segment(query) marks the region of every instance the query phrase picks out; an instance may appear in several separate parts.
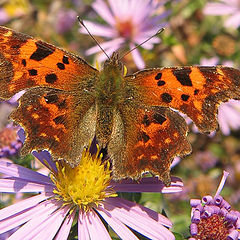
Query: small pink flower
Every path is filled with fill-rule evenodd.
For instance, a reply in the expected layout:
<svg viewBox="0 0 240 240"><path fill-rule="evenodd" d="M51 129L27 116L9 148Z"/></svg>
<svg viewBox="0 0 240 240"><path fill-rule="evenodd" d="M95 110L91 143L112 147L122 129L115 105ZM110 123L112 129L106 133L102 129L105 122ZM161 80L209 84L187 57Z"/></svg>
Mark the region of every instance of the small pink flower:
<svg viewBox="0 0 240 240"><path fill-rule="evenodd" d="M13 124L8 124L7 126L2 128L0 131L0 158L12 156L18 154L22 146L22 143L17 133L20 129L20 127L18 126L13 126Z"/></svg>
<svg viewBox="0 0 240 240"><path fill-rule="evenodd" d="M76 21L77 17L77 13L73 10L71 9L67 9L61 8L58 12L56 18L56 29L57 33L62 34L63 34L69 30L73 26Z"/></svg>
<svg viewBox="0 0 240 240"><path fill-rule="evenodd" d="M225 27L230 28L228 27L238 28L240 25L240 1L238 0L222 0L218 2L208 2L205 7L203 11L205 14L210 15L217 15L215 16L224 15L228 15L229 17L225 20L224 25Z"/></svg>
<svg viewBox="0 0 240 240"><path fill-rule="evenodd" d="M6 24L9 20L10 18L8 14L4 8L0 8L0 24L2 25Z"/></svg>
<svg viewBox="0 0 240 240"><path fill-rule="evenodd" d="M127 43L130 49L133 48L155 34L160 28L166 26L166 22L163 20L171 13L167 10L160 15L155 15L157 7L161 4L148 0L110 0L106 1L100 0L95 0L91 7L106 21L108 25L99 24L91 21L85 21L86 26L93 35L107 38L109 40L100 44L109 55L118 49L123 45ZM141 69L145 67L144 61L138 49L131 52L136 66ZM143 48L148 49L152 49L154 44L159 43L160 39L158 37L154 37L146 43L142 45ZM87 50L86 54L89 55L94 54L100 51L99 47L95 46ZM98 59L99 63L107 58L102 52ZM81 29L82 34L87 32L83 29Z"/></svg>

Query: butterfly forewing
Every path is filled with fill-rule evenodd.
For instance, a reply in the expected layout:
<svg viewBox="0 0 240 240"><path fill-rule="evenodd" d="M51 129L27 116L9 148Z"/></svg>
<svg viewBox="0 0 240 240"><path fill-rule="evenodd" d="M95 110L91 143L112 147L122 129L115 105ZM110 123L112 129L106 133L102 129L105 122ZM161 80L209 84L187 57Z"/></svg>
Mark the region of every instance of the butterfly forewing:
<svg viewBox="0 0 240 240"><path fill-rule="evenodd" d="M230 99L240 99L240 71L229 67L200 67L196 66L194 67L183 67L161 68L151 69L138 72L131 76L127 77L127 80L139 87L140 94L144 103L151 106L164 106L173 108L184 113L192 119L201 132L209 132L215 130L217 126L216 116L217 112L217 108L221 102L227 101Z"/></svg>
<svg viewBox="0 0 240 240"><path fill-rule="evenodd" d="M73 91L78 87L79 83L86 82L86 79L95 79L99 72L93 68L80 58L45 42L34 39L27 35L19 33L4 27L0 27L0 80L0 98L8 99L16 93L22 90L39 86L44 86L52 88Z"/></svg>

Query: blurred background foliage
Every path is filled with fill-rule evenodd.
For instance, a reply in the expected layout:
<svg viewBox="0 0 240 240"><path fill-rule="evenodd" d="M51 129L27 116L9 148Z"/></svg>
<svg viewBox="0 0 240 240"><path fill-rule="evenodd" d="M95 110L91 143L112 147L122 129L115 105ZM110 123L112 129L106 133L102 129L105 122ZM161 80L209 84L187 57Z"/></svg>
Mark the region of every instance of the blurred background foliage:
<svg viewBox="0 0 240 240"><path fill-rule="evenodd" d="M193 147L193 153L179 162L172 170L172 174L182 178L185 186L183 192L178 194L164 195L154 193L132 194L122 194L125 196L161 213L164 208L165 213L174 223L173 231L181 233L185 237L189 236L188 227L190 223L190 207L189 202L190 198L200 198L204 195L209 194L214 195L222 174L223 169L227 170L230 174L222 194L236 210L240 210L240 140L240 130L236 128L229 133L224 135L220 130L213 135L204 135L192 130L192 123L189 124L190 132L188 137ZM140 51L147 67L198 65L212 58L216 60L214 64L221 64L227 62L236 68L240 68L240 27L224 27L225 16L213 16L204 14L204 9L209 1L201 0L179 0L177 1L166 1L158 10L171 12L165 19L167 23L166 30L158 36L162 41L149 50L139 47ZM80 27L76 17L77 15L84 19L104 23L92 8L92 0L55 0L51 1L45 0L0 0L0 24L43 40L77 54L85 59L90 63L94 64L94 56L86 56L85 53L87 49L95 45L88 35L80 33ZM16 155L11 157L12 160L22 165L40 168L37 163L32 163L33 158L30 156L23 158ZM130 54L123 58L129 73L138 70ZM13 196L4 194L1 198L1 207L18 200ZM0 108L1 114L5 114L6 118L1 119L1 127L7 120L7 115L1 104ZM104 41L103 37L95 36L99 43ZM119 51L126 52L127 48L123 48Z"/></svg>

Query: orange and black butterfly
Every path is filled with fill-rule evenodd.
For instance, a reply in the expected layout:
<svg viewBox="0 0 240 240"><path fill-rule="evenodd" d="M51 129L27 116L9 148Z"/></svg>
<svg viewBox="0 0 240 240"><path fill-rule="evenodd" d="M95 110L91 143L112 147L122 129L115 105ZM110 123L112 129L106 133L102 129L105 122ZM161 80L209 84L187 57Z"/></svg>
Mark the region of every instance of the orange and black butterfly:
<svg viewBox="0 0 240 240"><path fill-rule="evenodd" d="M96 70L81 58L54 46L4 27L0 27L0 98L8 99L18 92L25 89L25 93L20 99L19 107L11 114L11 118L24 128L27 136L22 152L24 154L29 153L33 150L48 149L55 160L63 159L72 166L77 165L84 147L96 136L97 141L101 147L106 147L113 164L113 179L120 179L128 177L136 179L140 177L142 173L148 171L156 175L168 185L170 181L170 167L173 157L189 154L192 148L186 138L188 128L184 119L176 112L172 108L184 113L192 119L201 132L209 132L215 130L217 126L216 115L219 104L230 99L240 99L240 71L236 69L227 67L178 67L146 69L131 75L124 76L123 66L115 52L110 59L105 62L101 71Z"/></svg>

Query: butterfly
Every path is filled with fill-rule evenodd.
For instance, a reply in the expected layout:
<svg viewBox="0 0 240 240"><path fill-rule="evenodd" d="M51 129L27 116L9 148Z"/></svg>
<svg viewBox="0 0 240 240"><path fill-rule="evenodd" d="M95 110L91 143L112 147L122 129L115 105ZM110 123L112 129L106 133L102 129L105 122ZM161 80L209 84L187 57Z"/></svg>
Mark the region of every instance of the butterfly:
<svg viewBox="0 0 240 240"><path fill-rule="evenodd" d="M24 128L27 137L21 154L27 154L34 150L41 150L46 149L50 151L54 160L64 160L73 167L79 163L83 149L95 136L100 147L106 147L113 166L113 179L118 180L129 177L137 180L143 172L150 172L160 178L166 185L170 185L170 166L174 156L183 156L191 152L191 146L186 137L188 130L185 120L174 109L178 110L191 118L201 132L209 132L215 130L218 125L216 120L217 108L221 102L225 102L229 99L240 99L240 71L236 69L222 66L214 67L191 66L147 69L125 76L123 66L116 51L104 64L102 70L98 71L80 57L42 41L4 27L0 27L0 98L7 100L22 90L27 90L20 99L19 107L11 113L10 117Z"/></svg>

